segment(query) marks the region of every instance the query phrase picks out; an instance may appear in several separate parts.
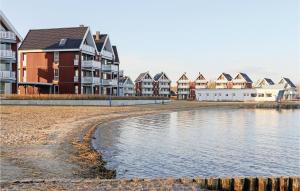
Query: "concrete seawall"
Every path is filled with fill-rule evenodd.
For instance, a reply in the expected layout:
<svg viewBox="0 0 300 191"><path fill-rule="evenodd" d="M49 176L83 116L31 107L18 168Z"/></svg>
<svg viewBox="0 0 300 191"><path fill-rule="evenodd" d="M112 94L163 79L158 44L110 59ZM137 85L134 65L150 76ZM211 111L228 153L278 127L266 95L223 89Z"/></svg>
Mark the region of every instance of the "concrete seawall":
<svg viewBox="0 0 300 191"><path fill-rule="evenodd" d="M53 105L74 106L123 106L138 105L157 104L161 104L168 103L171 101L169 100L110 100L112 101L106 100L14 100L2 99L0 102L1 105Z"/></svg>
<svg viewBox="0 0 300 191"><path fill-rule="evenodd" d="M211 178L195 177L193 178L181 178L177 179L173 178L143 179L132 179L128 180L118 179L62 179L40 180L42 179L34 180L29 180L6 182L1 182L1 188L10 190L11 189L39 189L50 188L54 189L85 190L213 190L236 191L299 191L300 177L237 177L231 178L227 177L221 178Z"/></svg>

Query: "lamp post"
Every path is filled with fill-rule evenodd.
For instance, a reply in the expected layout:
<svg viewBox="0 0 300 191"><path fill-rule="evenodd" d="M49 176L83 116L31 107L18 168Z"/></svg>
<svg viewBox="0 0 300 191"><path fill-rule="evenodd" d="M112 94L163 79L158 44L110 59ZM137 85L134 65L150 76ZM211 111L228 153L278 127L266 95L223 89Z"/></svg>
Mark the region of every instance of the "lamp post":
<svg viewBox="0 0 300 191"><path fill-rule="evenodd" d="M112 104L112 87L113 83L111 80L109 83L110 87L111 85L110 90L109 101L109 105L111 108Z"/></svg>

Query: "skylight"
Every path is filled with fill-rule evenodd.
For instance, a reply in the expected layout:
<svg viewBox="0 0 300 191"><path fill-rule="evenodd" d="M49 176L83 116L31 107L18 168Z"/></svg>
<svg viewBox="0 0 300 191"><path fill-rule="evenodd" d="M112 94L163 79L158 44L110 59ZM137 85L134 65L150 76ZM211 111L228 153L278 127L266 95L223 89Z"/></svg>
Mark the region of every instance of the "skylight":
<svg viewBox="0 0 300 191"><path fill-rule="evenodd" d="M65 38L63 39L61 39L59 43L59 46L64 46L66 43L67 39Z"/></svg>

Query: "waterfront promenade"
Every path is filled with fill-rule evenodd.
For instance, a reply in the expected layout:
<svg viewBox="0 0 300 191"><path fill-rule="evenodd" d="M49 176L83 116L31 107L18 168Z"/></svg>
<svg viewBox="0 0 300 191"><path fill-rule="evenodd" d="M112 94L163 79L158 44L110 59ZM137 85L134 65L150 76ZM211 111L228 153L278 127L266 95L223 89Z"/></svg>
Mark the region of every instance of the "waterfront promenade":
<svg viewBox="0 0 300 191"><path fill-rule="evenodd" d="M243 107L250 108L254 108L258 105L255 103L225 103L177 101L172 101L172 103L164 105L151 105L119 107L102 107L92 106L86 107L78 106L74 107L68 106L1 106L1 132L0 136L1 152L1 187L6 182L21 180L58 180L65 179L100 178L109 178L114 177L114 172L106 170L99 154L91 149L90 142L93 133L97 125L116 119L155 113L182 110L196 109L202 107L226 107L239 108ZM300 106L299 102L295 103L288 103L284 105L295 105ZM24 184L18 183L14 186L21 186ZM55 186L55 181L48 184Z"/></svg>

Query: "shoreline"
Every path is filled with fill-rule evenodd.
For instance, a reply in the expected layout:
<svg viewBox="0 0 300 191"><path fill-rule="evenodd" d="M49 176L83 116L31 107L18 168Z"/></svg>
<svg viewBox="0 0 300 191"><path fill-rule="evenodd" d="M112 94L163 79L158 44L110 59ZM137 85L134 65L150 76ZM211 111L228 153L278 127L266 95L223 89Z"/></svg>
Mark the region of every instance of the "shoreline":
<svg viewBox="0 0 300 191"><path fill-rule="evenodd" d="M83 179L106 178L114 178L115 172L105 169L105 161L102 160L101 155L92 147L91 142L94 133L98 125L114 120L150 114L156 114L160 113L203 108L223 107L238 108L256 108L256 103L224 102L209 102L173 101L171 103L163 105L151 105L119 107L106 107L54 106L50 107L40 106L1 106L1 120L3 120L3 124L1 123L1 171L4 168L1 174L1 188L3 183L20 180L29 179L35 180L42 179L62 179L60 178L72 179L85 178ZM23 127L19 123L20 117L22 119L33 112L34 116L27 121L28 125L21 132L18 126ZM38 126L46 122L42 117L46 118L50 121L42 128ZM9 137L13 134L16 134L22 138L20 143L16 137ZM54 117L48 115L53 115L53 110L59 111ZM13 122L6 115L16 117ZM293 104L300 108L300 101ZM3 128L2 125L7 125L7 128ZM58 121L53 124L51 120ZM36 125L36 127L29 127L31 125ZM24 131L28 128L31 131ZM46 163L52 164L49 167ZM26 137L29 133L31 137ZM15 131L10 132L11 128ZM55 119L59 116L59 120ZM7 131L9 132L6 137Z"/></svg>

